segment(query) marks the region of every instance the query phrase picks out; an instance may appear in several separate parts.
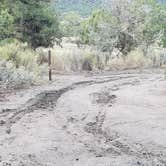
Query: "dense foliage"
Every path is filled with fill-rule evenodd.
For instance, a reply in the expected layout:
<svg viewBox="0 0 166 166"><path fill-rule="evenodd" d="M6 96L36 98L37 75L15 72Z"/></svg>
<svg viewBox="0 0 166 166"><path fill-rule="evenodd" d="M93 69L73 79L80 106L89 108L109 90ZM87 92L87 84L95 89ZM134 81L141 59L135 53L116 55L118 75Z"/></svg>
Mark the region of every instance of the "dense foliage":
<svg viewBox="0 0 166 166"><path fill-rule="evenodd" d="M47 47L54 45L55 39L60 37L59 26L58 20L55 11L51 8L49 0L45 1L45 0L34 1L36 0L17 0L13 4L11 0L4 0L0 8L0 40L2 40L8 38L16 38L20 40L20 41L27 42L31 47L35 49L40 46Z"/></svg>
<svg viewBox="0 0 166 166"><path fill-rule="evenodd" d="M52 8L52 0L13 0L0 0L0 89L13 88L21 88L25 86L29 86L41 78L43 73L42 68L45 65L39 66L36 58L40 55L37 51L37 47L49 47L53 46L55 42L58 42L61 35L59 28L59 24L58 20L57 15L54 8ZM48 71L47 70L46 66L44 71Z"/></svg>
<svg viewBox="0 0 166 166"><path fill-rule="evenodd" d="M89 44L96 46L101 50L105 52L112 52L114 48L117 48L123 55L127 55L130 51L136 48L141 47L145 54L149 46L155 43L161 46L165 47L166 35L166 5L157 3L155 0L147 1L141 1L135 0L131 2L130 0L105 0L106 10L98 10L95 12L87 19L82 23L81 39L84 43Z"/></svg>
<svg viewBox="0 0 166 166"><path fill-rule="evenodd" d="M61 31L63 35L64 36L66 37L77 36L79 35L81 28L81 24L82 20L83 20L81 16L75 12L70 12L66 14L64 14L61 16L60 27Z"/></svg>

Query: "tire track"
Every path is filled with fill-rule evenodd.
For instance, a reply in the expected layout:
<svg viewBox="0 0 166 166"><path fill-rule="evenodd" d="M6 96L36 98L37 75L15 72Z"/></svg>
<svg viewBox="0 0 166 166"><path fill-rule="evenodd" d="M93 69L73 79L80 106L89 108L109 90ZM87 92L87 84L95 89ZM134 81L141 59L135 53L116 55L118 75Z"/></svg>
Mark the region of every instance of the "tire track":
<svg viewBox="0 0 166 166"><path fill-rule="evenodd" d="M82 81L74 83L72 85L62 88L58 90L54 90L44 91L35 96L29 100L22 106L20 108L14 109L9 109L7 108L2 110L2 112L0 112L0 117L5 117L9 116L10 117L6 119L8 120L0 120L0 126L4 126L5 125L7 129L6 131L9 135L10 134L12 125L16 123L18 121L24 116L36 110L45 110L52 111L55 109L57 101L63 94L71 90L75 89L79 87L88 86L96 84L101 84L109 82L111 82L124 79L137 78L134 76L119 76L117 77L107 77L106 79L102 80L93 80L93 79L89 81ZM131 81L133 82L128 81L128 82L123 83L123 85L133 85L137 83L137 81Z"/></svg>

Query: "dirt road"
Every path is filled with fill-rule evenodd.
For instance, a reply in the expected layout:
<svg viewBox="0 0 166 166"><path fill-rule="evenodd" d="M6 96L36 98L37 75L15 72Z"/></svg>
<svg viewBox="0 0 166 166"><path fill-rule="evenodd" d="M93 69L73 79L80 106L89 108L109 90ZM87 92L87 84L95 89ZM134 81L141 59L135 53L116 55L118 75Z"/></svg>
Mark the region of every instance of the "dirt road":
<svg viewBox="0 0 166 166"><path fill-rule="evenodd" d="M125 71L127 72L94 74L56 76L56 81L49 85L21 91L6 97L6 101L0 102L0 166L166 166L166 84L163 73L151 71L145 71L141 73L134 71Z"/></svg>

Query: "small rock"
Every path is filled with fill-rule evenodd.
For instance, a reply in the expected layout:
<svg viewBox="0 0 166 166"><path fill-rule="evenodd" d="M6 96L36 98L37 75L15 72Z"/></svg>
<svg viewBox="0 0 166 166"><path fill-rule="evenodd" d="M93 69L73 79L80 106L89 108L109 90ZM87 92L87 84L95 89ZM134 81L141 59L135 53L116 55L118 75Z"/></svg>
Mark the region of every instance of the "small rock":
<svg viewBox="0 0 166 166"><path fill-rule="evenodd" d="M139 161L136 162L138 163L136 164L141 165L141 162Z"/></svg>
<svg viewBox="0 0 166 166"><path fill-rule="evenodd" d="M2 166L12 166L11 163L7 162L6 162L2 164L4 165Z"/></svg>
<svg viewBox="0 0 166 166"><path fill-rule="evenodd" d="M92 71L92 65L90 61L89 60L85 60L82 65L82 69L85 71Z"/></svg>
<svg viewBox="0 0 166 166"><path fill-rule="evenodd" d="M147 153L145 152L141 153L144 155L147 155Z"/></svg>
<svg viewBox="0 0 166 166"><path fill-rule="evenodd" d="M103 157L103 155L101 154L96 155L97 158Z"/></svg>
<svg viewBox="0 0 166 166"><path fill-rule="evenodd" d="M11 133L11 129L10 128L6 130L6 133L9 134Z"/></svg>
<svg viewBox="0 0 166 166"><path fill-rule="evenodd" d="M0 126L4 125L6 122L4 120L0 120Z"/></svg>

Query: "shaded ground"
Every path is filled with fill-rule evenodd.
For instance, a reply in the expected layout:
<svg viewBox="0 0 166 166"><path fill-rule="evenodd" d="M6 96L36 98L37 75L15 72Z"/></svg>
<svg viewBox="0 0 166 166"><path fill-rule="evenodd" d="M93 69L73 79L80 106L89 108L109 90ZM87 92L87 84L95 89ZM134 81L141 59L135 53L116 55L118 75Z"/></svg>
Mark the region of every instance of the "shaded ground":
<svg viewBox="0 0 166 166"><path fill-rule="evenodd" d="M163 77L161 71L145 71L141 73L134 71L127 71L119 73L103 73L95 74L56 76L56 81L49 85L20 91L10 96L6 96L5 100L0 101L0 166L80 166L158 166L166 166L166 82Z"/></svg>

